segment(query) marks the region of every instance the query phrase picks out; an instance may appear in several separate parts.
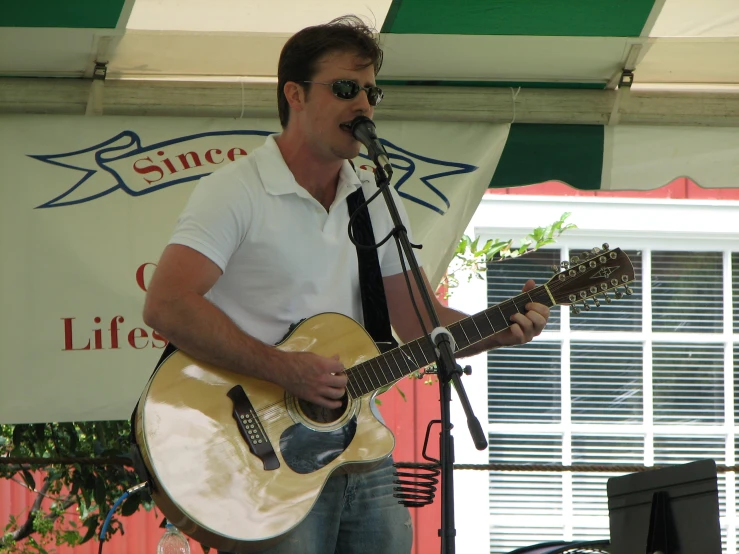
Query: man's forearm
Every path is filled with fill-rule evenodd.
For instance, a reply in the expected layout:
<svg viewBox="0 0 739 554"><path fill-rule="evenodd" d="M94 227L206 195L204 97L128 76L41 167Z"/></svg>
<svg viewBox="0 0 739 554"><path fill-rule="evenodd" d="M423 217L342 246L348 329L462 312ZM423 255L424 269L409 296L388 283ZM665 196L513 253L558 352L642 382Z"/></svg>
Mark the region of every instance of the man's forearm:
<svg viewBox="0 0 739 554"><path fill-rule="evenodd" d="M280 368L278 361L282 354L279 350L260 341L243 332L228 316L206 299L196 294L167 301L159 300L155 306L147 305L145 312L145 319L147 323L184 352L200 360L230 371L274 382L277 376L275 369Z"/></svg>
<svg viewBox="0 0 739 554"><path fill-rule="evenodd" d="M307 351L287 352L264 343L245 333L223 312L196 292L184 293L176 291L154 301L148 298L144 313L145 321L184 352L204 362L212 364L222 369L274 383L293 395L328 409L338 409L341 405L341 398L346 392L347 378L344 367L337 357L330 358Z"/></svg>

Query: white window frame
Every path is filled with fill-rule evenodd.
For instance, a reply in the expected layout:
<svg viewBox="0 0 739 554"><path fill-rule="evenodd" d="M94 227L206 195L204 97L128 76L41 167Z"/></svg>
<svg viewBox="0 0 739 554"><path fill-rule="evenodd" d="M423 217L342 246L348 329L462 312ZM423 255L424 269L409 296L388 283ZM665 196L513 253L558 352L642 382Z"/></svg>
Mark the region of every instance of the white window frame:
<svg viewBox="0 0 739 554"><path fill-rule="evenodd" d="M719 251L739 250L739 201L646 199L640 198L533 196L493 194L484 196L466 231L469 236L480 236L481 240L513 238L515 244L535 227L547 225L559 219L563 212L572 212L568 222L579 226L562 235L553 246L575 254L606 242L622 249L643 249L645 240L651 245L651 250ZM489 477L487 471L463 470L454 474L457 548L464 552L488 552L490 539L489 494ZM462 378L467 394L484 430L489 431L487 419L487 354L481 354L463 361L472 367L472 375ZM466 429L465 416L458 402L452 402L452 422L455 426L455 446L456 464L488 464L488 451L476 451ZM460 278L460 286L454 290L449 302L450 306L471 314L487 308L487 284L485 279L468 282ZM563 366L562 385L563 433L571 432L569 417L569 368ZM733 344L739 341L726 324L723 333L715 337L717 342L724 341L725 363L733 363ZM732 319L731 266L725 263L724 296L727 300L724 310L725 323ZM562 308L562 331L545 332L540 339L555 341L569 335L569 310ZM727 441L734 431L733 394L727 394L725 426ZM727 474L726 512L735 505L735 474ZM645 315L651 315L651 292L648 282L641 282ZM732 513L723 524L732 537L736 536L736 517ZM651 387L645 384L644 411L652 410ZM659 340L686 340L685 334L659 333ZM652 333L650 328L641 330L641 339L651 346ZM571 473L564 473L565 493L571 489ZM736 554L735 541L729 541L728 554ZM724 386L733 388L733 380L727 374ZM651 367L645 367L645 379L651 380ZM578 340L587 338L587 332L577 332ZM628 426L619 426L620 431L629 432ZM726 463L731 466L736 461L727 457ZM612 333L613 340L618 340L618 333ZM628 340L635 340L631 332Z"/></svg>

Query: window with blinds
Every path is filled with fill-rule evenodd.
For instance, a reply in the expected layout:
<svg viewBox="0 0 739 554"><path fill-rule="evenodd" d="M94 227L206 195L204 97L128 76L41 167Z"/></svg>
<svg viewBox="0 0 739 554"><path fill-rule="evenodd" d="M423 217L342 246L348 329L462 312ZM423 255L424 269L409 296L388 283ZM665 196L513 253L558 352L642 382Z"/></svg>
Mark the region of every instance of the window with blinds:
<svg viewBox="0 0 739 554"><path fill-rule="evenodd" d="M591 540L609 537L606 480L620 474L617 466L626 464L651 465L684 463L710 457L720 464L734 465L739 441L734 426L739 420L739 386L732 367L739 354L739 300L739 262L739 254L726 251L698 252L643 249L625 251L635 267L634 294L573 316L567 307L554 307L547 330L531 344L488 352L488 377L489 463L603 465L600 472L489 472L490 552L499 554L547 540ZM551 266L570 256L567 250L541 250L511 261L489 264L487 271L487 300L491 306L519 293L524 282L532 277L540 285L552 278ZM737 552L736 521L739 494L733 473L719 474L723 541L728 552Z"/></svg>

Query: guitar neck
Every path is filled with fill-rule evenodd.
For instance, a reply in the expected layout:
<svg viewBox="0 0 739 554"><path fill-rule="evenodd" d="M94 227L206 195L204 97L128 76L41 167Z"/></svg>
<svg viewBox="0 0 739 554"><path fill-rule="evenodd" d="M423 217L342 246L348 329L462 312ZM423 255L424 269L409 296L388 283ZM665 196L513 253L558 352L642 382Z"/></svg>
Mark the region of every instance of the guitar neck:
<svg viewBox="0 0 739 554"><path fill-rule="evenodd" d="M391 384L419 369L430 365L436 362L435 348L430 336L425 336L391 350L347 370L349 394L354 398L359 398ZM551 308L555 303L544 285L542 285L452 324L447 327L457 345L457 351L462 350L512 326L510 317L516 313L526 313L525 305L531 302L537 302Z"/></svg>

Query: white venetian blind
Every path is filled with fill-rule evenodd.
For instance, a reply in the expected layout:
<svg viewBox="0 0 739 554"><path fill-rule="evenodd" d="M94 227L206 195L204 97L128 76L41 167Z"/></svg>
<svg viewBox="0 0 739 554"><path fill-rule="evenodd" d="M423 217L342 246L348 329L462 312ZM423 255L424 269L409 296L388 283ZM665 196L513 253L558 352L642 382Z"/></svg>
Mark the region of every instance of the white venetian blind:
<svg viewBox="0 0 739 554"><path fill-rule="evenodd" d="M739 354L739 256L729 251L696 252L674 249L650 250L645 239L644 250L625 250L635 268L634 294L579 315L562 315L559 307L553 309L550 324L542 335L527 345L488 352L488 411L490 435L490 463L514 463L597 464L605 466L602 473L490 472L490 552L498 554L546 540L591 540L609 537L606 480L617 473L607 471L608 465L635 464L675 464L710 457L719 464L734 463L738 442L734 426L739 420L739 378L733 375L733 362ZM546 249L503 264L491 264L487 270L488 304L493 305L519 293L523 282L532 277L541 285L552 276L550 266L559 262L567 252ZM736 515L739 504L734 474L719 474L723 536L726 552L736 552Z"/></svg>
<svg viewBox="0 0 739 554"><path fill-rule="evenodd" d="M652 329L656 332L685 332L718 333L722 331L723 308L722 277L722 252L677 252L655 251L652 255Z"/></svg>

